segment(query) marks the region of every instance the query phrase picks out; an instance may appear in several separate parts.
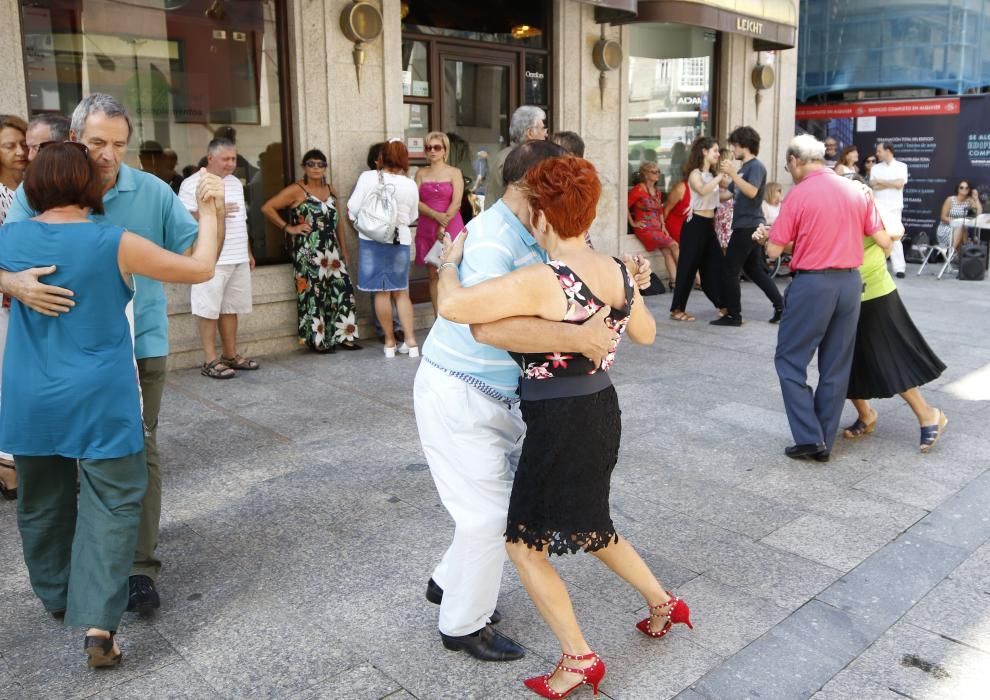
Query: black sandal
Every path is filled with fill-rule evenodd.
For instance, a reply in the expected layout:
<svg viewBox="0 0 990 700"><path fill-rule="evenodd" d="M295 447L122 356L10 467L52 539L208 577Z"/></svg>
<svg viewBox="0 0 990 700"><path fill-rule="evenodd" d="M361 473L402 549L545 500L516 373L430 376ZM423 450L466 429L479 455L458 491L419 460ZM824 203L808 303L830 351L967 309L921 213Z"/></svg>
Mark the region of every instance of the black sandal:
<svg viewBox="0 0 990 700"><path fill-rule="evenodd" d="M201 374L214 379L228 379L236 377L236 372L228 366L220 359L216 359L208 363L204 363L201 369Z"/></svg>
<svg viewBox="0 0 990 700"><path fill-rule="evenodd" d="M340 344L340 349L347 351L355 351L363 349L363 347L355 342L351 341L346 341Z"/></svg>
<svg viewBox="0 0 990 700"><path fill-rule="evenodd" d="M862 437L875 431L878 418L878 414L874 410L872 422L867 423L858 417L854 423L844 428L843 433L844 438L849 439L856 439Z"/></svg>

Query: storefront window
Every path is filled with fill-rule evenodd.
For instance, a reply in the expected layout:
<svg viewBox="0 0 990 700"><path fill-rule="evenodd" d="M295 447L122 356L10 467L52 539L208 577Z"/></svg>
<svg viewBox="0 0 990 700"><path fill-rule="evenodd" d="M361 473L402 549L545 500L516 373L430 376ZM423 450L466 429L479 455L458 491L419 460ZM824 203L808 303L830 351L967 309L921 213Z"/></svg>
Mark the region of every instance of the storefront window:
<svg viewBox="0 0 990 700"><path fill-rule="evenodd" d="M636 183L641 162L648 161L658 163L661 174L661 186L665 192L683 178L681 170L691 143L696 137L711 134L716 37L714 32L700 28L669 24L636 24L631 27L628 162L630 184Z"/></svg>
<svg viewBox="0 0 990 700"><path fill-rule="evenodd" d="M207 144L215 134L234 138L239 151L236 175L244 185L252 250L259 263L287 260L281 232L266 224L259 207L285 185L285 169L277 40L277 5L269 1L166 0L162 2L117 2L113 0L23 0L23 12L30 113L59 112L69 116L83 95L105 91L123 102L132 116L134 133L126 159L128 165L149 171L177 188L180 180L204 164Z"/></svg>

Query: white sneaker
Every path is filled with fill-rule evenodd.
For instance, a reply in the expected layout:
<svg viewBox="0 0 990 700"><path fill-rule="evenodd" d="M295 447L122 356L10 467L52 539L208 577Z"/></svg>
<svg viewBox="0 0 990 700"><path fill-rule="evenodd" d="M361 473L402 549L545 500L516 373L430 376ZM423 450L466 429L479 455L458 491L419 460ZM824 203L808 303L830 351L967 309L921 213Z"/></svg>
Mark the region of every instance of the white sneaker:
<svg viewBox="0 0 990 700"><path fill-rule="evenodd" d="M416 358L420 357L420 352L418 346L415 346L408 348L409 358Z"/></svg>
<svg viewBox="0 0 990 700"><path fill-rule="evenodd" d="M396 354L396 346L384 346L384 353L386 358L389 359L395 358Z"/></svg>
<svg viewBox="0 0 990 700"><path fill-rule="evenodd" d="M410 348L404 341L398 346L397 350L399 354L410 354Z"/></svg>

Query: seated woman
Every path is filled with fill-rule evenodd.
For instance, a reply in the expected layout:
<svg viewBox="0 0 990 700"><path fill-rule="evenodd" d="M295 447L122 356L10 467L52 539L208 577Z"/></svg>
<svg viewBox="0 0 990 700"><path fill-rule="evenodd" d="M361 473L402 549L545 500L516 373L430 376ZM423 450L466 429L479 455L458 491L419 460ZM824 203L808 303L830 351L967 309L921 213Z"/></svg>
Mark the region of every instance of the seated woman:
<svg viewBox="0 0 990 700"><path fill-rule="evenodd" d="M113 637L128 601L128 584L147 479L143 424L131 332L124 310L133 296L133 274L167 282L196 283L211 279L218 253L216 211L223 211L224 185L220 179L203 171L197 195L201 217L199 236L191 256L176 255L131 232L87 218L102 213L102 177L81 143L45 143L26 174L24 193L37 218L6 225L0 238L0 267L11 272L55 264L45 282L75 290L75 306L65 314L49 318L14 300L3 366L4 401L0 407L0 448L13 454L19 476L18 525L31 586L48 611L70 625L88 628L84 645L90 667L115 666L122 655ZM76 497L78 459L79 493Z"/></svg>
<svg viewBox="0 0 990 700"><path fill-rule="evenodd" d="M958 253L964 238L964 228L963 221L968 217L979 216L982 212L982 207L977 191L973 189L968 181L964 180L958 183L954 194L945 199L940 214L940 222L937 231L938 244L947 247L951 245Z"/></svg>
<svg viewBox="0 0 990 700"><path fill-rule="evenodd" d="M657 164L653 162L644 161L639 168L640 182L631 188L628 194L628 222L636 236L649 253L660 250L663 255L668 277L668 284L672 290L675 282L679 247L666 229L661 189L658 183L661 176Z"/></svg>
<svg viewBox="0 0 990 700"><path fill-rule="evenodd" d="M586 683L596 691L606 668L583 637L565 587L547 556L588 550L643 595L650 612L636 627L651 638L663 637L674 623L690 624L688 605L665 590L630 544L617 534L609 514L610 478L618 456L621 425L618 401L607 372L615 361L615 347L598 367L581 355L563 348L557 353L514 356L523 370L520 393L521 407L527 430L510 498L506 532L507 549L532 600L560 643L563 656L553 672L524 681L527 687L545 698L560 698ZM611 309L608 322L619 340L626 333L634 343L652 344L656 325L624 263L588 248L582 237L594 219L601 186L593 165L583 159L569 156L540 162L525 177L531 209L528 227L550 257L548 265L533 265L467 288L461 286L457 271L465 235L458 238L440 266L439 305L441 316L458 323L483 324L514 316L529 316L580 324L607 305Z"/></svg>
<svg viewBox="0 0 990 700"><path fill-rule="evenodd" d="M864 239L864 261L859 270L864 284L847 394L857 411L857 419L842 431L846 439L860 438L875 431L879 414L870 406L869 399L886 398L899 394L915 414L920 428L920 452L927 453L935 446L949 422L943 411L928 404L917 388L939 377L946 367L928 345L914 324L899 297L895 283L887 269L886 258L889 254L890 234L899 235L904 229L899 223L887 221L883 209L878 209L886 227L886 231Z"/></svg>

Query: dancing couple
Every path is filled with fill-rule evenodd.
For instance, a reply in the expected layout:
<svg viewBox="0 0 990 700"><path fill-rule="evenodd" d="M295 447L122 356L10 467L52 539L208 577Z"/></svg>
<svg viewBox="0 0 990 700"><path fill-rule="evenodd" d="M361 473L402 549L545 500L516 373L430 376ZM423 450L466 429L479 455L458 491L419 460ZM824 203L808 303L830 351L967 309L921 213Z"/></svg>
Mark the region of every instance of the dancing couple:
<svg viewBox="0 0 990 700"><path fill-rule="evenodd" d="M504 557L507 550L529 595L560 643L562 658L553 671L524 682L541 697L561 698L587 683L596 693L606 667L584 639L565 586L547 557L588 550L642 594L650 612L636 627L649 637L662 638L675 622L689 623L687 604L666 591L629 543L616 532L609 514L609 485L620 443L620 411L608 374L621 335L643 344L653 343L656 326L637 289L650 273L646 263L619 261L587 248L583 236L593 222L601 186L593 166L544 142L528 142L517 147L505 162L504 179L509 185L502 199L474 221L447 251L439 271L439 319L428 337L415 384L415 408L422 444L443 503L456 523L454 539L428 583L427 598L441 604L439 624L443 646L492 662L522 658L524 650L489 626L500 619L495 608Z"/></svg>

